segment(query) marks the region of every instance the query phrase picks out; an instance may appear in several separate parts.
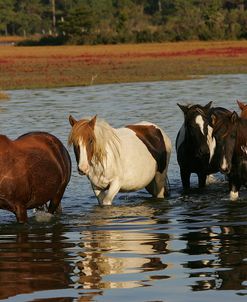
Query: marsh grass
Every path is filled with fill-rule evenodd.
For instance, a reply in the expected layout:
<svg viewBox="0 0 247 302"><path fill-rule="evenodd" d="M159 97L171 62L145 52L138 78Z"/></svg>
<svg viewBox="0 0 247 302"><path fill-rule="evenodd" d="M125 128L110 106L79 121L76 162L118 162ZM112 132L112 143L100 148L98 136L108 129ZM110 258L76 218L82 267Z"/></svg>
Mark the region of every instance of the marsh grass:
<svg viewBox="0 0 247 302"><path fill-rule="evenodd" d="M92 85L111 83L154 81L188 79L210 74L243 73L247 73L247 41L225 41L221 42L186 42L170 43L138 44L83 46L26 47L0 46L0 87L5 90L10 89L31 88Z"/></svg>

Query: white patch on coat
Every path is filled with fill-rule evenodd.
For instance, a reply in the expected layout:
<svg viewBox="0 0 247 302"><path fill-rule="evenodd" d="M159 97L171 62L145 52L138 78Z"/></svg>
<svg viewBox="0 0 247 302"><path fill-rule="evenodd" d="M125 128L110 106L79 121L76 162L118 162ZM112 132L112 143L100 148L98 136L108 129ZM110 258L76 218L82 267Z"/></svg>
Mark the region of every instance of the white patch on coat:
<svg viewBox="0 0 247 302"><path fill-rule="evenodd" d="M205 135L203 130L204 128L204 123L203 119L201 115L198 115L195 120L196 124L199 126L201 131L203 135Z"/></svg>
<svg viewBox="0 0 247 302"><path fill-rule="evenodd" d="M213 130L214 129L210 126L208 126L207 142L209 148L210 154L209 163L210 163L215 151L216 145L216 141L212 134Z"/></svg>

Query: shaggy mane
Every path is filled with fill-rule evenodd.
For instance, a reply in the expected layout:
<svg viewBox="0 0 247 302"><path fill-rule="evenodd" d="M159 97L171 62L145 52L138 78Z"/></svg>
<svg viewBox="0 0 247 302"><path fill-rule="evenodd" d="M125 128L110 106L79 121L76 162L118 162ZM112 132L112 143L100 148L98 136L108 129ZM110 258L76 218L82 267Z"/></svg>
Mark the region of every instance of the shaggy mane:
<svg viewBox="0 0 247 302"><path fill-rule="evenodd" d="M97 118L94 130L94 134L92 138L94 141L94 153L95 163L103 164L103 160L107 158L107 153L106 148L107 144L112 150L116 160L119 156L119 145L120 141L114 129L105 121L101 119ZM82 119L75 124L72 128L68 140L68 144L71 145L78 146L80 140L82 136L83 131L92 131L87 128L89 128L88 123L91 119Z"/></svg>

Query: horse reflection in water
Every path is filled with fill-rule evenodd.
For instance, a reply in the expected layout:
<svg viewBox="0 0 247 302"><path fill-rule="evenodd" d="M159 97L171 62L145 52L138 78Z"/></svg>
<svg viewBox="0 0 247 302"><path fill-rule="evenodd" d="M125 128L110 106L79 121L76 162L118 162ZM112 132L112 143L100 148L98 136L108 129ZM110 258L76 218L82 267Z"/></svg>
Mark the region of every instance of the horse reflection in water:
<svg viewBox="0 0 247 302"><path fill-rule="evenodd" d="M151 218L154 214L154 210L145 206L125 207L96 208L92 215L91 223L96 226L94 230L84 232L81 241L81 248L84 250L78 254L81 259L76 264L79 271L78 281L84 289L117 288L132 288L141 286L145 286L147 282L158 278L163 279L169 278L168 275L157 273L166 269L170 264L162 262L159 254L167 254L169 247L169 235L164 233L145 232L145 226L147 223L149 231L153 224L155 229L157 222ZM142 280L133 280L137 273L140 279L140 273L145 273ZM128 224L125 219L131 214L131 219L129 223L131 229L128 229ZM124 226L121 222L121 217L124 217ZM131 230L135 223L135 231ZM149 280L147 280L147 273L149 273ZM148 217L145 220L139 217ZM128 280L125 277L129 275Z"/></svg>
<svg viewBox="0 0 247 302"><path fill-rule="evenodd" d="M223 216L225 221L228 221L228 225L223 226L202 227L193 229L193 221L190 221L191 232L186 233L181 236L181 239L187 241L187 246L184 250L184 253L188 254L192 260L194 255L196 255L197 260L186 261L184 265L189 276L193 281L191 287L193 291L200 291L213 289L222 290L232 290L236 291L241 290L246 290L247 270L247 265L246 261L247 257L247 230L245 225L229 225L231 222L235 223L240 217L233 216L238 213L239 209L233 210L231 206L226 205L226 209L225 214L221 213ZM240 212L247 213L246 205L238 205L244 209ZM207 210L204 209L203 216L200 218L203 220ZM200 215L199 215L196 222L198 222Z"/></svg>
<svg viewBox="0 0 247 302"><path fill-rule="evenodd" d="M43 228L38 224L32 224L32 229L26 228L13 228L13 224L7 228L2 226L0 230L2 236L0 243L1 256L0 259L0 282L1 284L0 299L6 299L21 294L29 294L40 291L62 289L69 287L70 282L70 276L72 272L72 267L66 259L69 257L66 248L71 248L75 244L64 241L65 237L63 235L64 230L62 225L55 225L48 228Z"/></svg>

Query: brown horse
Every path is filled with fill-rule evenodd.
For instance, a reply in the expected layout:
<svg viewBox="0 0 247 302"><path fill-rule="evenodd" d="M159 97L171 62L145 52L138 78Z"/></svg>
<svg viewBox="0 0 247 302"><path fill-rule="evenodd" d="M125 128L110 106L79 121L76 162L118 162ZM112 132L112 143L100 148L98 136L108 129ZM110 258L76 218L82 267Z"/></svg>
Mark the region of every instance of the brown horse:
<svg viewBox="0 0 247 302"><path fill-rule="evenodd" d="M50 201L48 209L49 213L54 213L59 205L64 193L66 187L69 182L71 174L71 160L68 152L59 139L49 133L43 132L31 132L21 136L15 140L11 140L4 135L0 135L0 209L9 210L15 214L18 222L23 223L27 222L27 210L41 206Z"/></svg>
<svg viewBox="0 0 247 302"><path fill-rule="evenodd" d="M220 167L220 171L228 175L229 182L230 196L230 200L237 200L239 195L239 191L242 185L243 186L247 187L247 119L240 118L236 112L230 112L219 118L216 116L212 116L212 123L214 128L213 133L216 139L217 143L220 147L221 152L219 157Z"/></svg>
<svg viewBox="0 0 247 302"><path fill-rule="evenodd" d="M245 104L242 102L238 100L237 99L237 103L239 107L241 110L241 112L240 117L246 119L247 117L247 104Z"/></svg>

